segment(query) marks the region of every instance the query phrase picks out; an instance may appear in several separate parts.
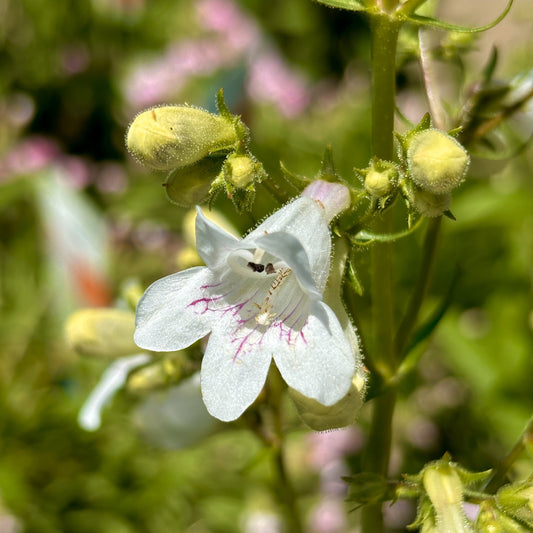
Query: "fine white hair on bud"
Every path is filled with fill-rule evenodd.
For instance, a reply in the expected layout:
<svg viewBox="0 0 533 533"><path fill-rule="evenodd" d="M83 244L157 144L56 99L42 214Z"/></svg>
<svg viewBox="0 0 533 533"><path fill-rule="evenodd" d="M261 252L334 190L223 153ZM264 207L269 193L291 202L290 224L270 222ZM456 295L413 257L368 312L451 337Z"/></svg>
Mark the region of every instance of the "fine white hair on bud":
<svg viewBox="0 0 533 533"><path fill-rule="evenodd" d="M410 177L417 186L424 190L437 195L443 195L449 193L463 181L469 165L469 155L463 146L451 136L437 129L427 129L417 134L410 140L407 155L407 160Z"/></svg>
<svg viewBox="0 0 533 533"><path fill-rule="evenodd" d="M142 164L154 170L171 170L191 165L214 153L228 151L233 147L237 140L237 134L233 123L228 118L210 113L202 109L186 106L162 106L143 111L137 115L129 127L126 137L126 145L131 154Z"/></svg>

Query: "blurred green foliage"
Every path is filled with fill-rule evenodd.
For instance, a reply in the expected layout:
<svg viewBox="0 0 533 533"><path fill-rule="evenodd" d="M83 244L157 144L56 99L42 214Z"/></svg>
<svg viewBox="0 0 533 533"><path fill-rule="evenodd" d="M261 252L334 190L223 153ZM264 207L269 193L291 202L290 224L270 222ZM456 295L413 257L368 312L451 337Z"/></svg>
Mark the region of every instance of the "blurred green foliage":
<svg viewBox="0 0 533 533"><path fill-rule="evenodd" d="M124 154L124 130L139 107L127 97L126 84L134 67L168 53L169 48L211 35L198 19L191 2L171 0L74 0L44 4L39 0L5 0L0 6L0 280L0 510L17 516L22 531L31 533L226 532L241 531L243 516L258 505L271 506L271 474L257 438L243 429L220 433L187 450L161 451L146 444L130 420L135 399L121 393L105 416L102 430L87 434L76 425L76 414L104 368L101 362L79 360L63 342L62 323L70 310L90 304L86 293L74 292L66 305L60 297L71 288L51 283L49 267L56 259L38 202L38 183L60 167L64 181L96 209L109 228L110 242L98 304L111 305L125 279L136 278L146 284L176 269L176 254L182 247L181 224L185 211L169 203L160 186L166 176L144 171ZM532 413L533 336L533 192L531 151L525 151L491 178L487 165L462 187L451 205L458 222L446 221L425 315L429 315L447 294L457 267L460 273L449 311L425 349L419 370L404 382L396 429L397 462L394 473L418 471L425 462L448 452L469 469L487 469L506 453ZM245 53L209 71L200 71L176 90L173 99L213 109L215 91L223 85L231 109L241 114L253 133L253 151L277 184L284 186L279 161L296 174L315 176L325 146L331 142L338 173L353 181L353 167L364 167L369 161L368 35L362 19L303 0L244 0L239 3L259 33L259 39L303 77L302 88L309 93L309 105L290 116L246 92L245 76L253 61ZM418 269L420 235L401 240L394 256L398 313L403 309ZM266 189L259 187L253 214L237 218L228 199L220 198L215 205L243 232L275 205ZM419 80L406 61L398 77L400 99L425 112ZM53 143L43 164L31 164L31 150L14 159L13 152L39 134ZM294 475L309 508L317 476L295 460ZM363 285L368 283L368 251L364 249L355 254ZM363 329L368 326L368 295L359 301ZM296 457L305 458L305 446L296 434ZM356 470L360 458L355 454L348 463ZM405 213L398 214L398 227L405 227ZM363 412L360 423L364 430L368 416Z"/></svg>

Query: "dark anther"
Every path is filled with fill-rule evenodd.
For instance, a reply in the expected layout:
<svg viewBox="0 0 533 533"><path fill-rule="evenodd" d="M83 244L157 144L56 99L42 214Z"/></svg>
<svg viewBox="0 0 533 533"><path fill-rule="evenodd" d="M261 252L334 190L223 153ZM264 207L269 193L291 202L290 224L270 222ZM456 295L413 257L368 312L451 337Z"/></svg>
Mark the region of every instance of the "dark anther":
<svg viewBox="0 0 533 533"><path fill-rule="evenodd" d="M276 272L276 271L272 263L268 263L266 266L266 274L272 274Z"/></svg>
<svg viewBox="0 0 533 533"><path fill-rule="evenodd" d="M252 269L253 272L262 272L265 270L265 266L261 264L257 264L252 262L248 262L247 265L248 267ZM268 264L267 267L268 269Z"/></svg>

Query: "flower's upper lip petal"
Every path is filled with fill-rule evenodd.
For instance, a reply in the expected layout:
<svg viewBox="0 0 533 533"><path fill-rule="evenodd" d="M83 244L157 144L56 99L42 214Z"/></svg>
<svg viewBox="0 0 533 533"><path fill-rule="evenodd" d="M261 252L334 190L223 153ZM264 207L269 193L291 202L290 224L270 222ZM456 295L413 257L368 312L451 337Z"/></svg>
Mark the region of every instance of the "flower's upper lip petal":
<svg viewBox="0 0 533 533"><path fill-rule="evenodd" d="M222 320L214 327L202 362L201 373L201 383L204 402L210 414L223 421L236 420L257 397L264 385L272 357L269 351L264 350L258 352L254 344L261 341L262 337L260 332L243 328L235 330L235 321ZM248 340L251 346L246 346L248 333ZM253 345L253 351L247 350Z"/></svg>
<svg viewBox="0 0 533 533"><path fill-rule="evenodd" d="M297 238L290 234L285 232L275 232L257 237L253 242L259 247L281 259L293 272L302 288L311 299L321 299L321 294L317 289L311 272L308 258L305 250Z"/></svg>
<svg viewBox="0 0 533 533"><path fill-rule="evenodd" d="M209 312L202 314L191 304L202 299L202 287L214 282L210 270L204 267L196 267L163 278L153 283L146 291L137 306L134 340L138 346L148 350L157 351L172 351L185 348L211 331L211 322L212 316Z"/></svg>
<svg viewBox="0 0 533 533"><path fill-rule="evenodd" d="M331 247L331 238L323 210L317 205L313 199L306 197L299 197L274 213L248 235L243 242L253 241L260 236L270 233L282 231L291 234L300 242L307 255L312 275L316 286L320 292L324 291L329 270Z"/></svg>
<svg viewBox="0 0 533 533"><path fill-rule="evenodd" d="M199 207L197 207L196 230L196 247L199 254L207 266L211 269L215 269L226 257L229 252L237 246L241 241L223 230L218 226L206 218Z"/></svg>
<svg viewBox="0 0 533 533"><path fill-rule="evenodd" d="M309 398L313 398L324 405L332 405L344 397L350 387L355 370L356 358L333 311L321 301L315 301L306 324L301 331L294 331L290 342L273 327L266 334L262 344L271 350L277 367L288 385Z"/></svg>

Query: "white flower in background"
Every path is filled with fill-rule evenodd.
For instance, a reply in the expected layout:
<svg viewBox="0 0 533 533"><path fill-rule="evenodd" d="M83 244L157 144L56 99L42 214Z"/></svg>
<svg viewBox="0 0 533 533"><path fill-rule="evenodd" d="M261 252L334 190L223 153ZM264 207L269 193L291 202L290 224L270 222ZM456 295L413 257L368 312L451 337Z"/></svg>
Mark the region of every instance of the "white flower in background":
<svg viewBox="0 0 533 533"><path fill-rule="evenodd" d="M144 349L156 351L180 350L211 333L202 363L201 382L203 398L209 413L224 421L235 420L255 400L264 385L272 358L288 385L302 394L325 405L331 405L343 398L350 388L355 369L355 354L335 314L322 300L330 265L331 241L327 222L348 205L349 196L340 190L343 204L334 209L325 202L306 197L298 198L275 213L243 239L233 237L205 218L199 209L196 222L197 250L207 267L192 268L166 277L151 284L137 306L135 342ZM339 193L334 201L339 205Z"/></svg>

